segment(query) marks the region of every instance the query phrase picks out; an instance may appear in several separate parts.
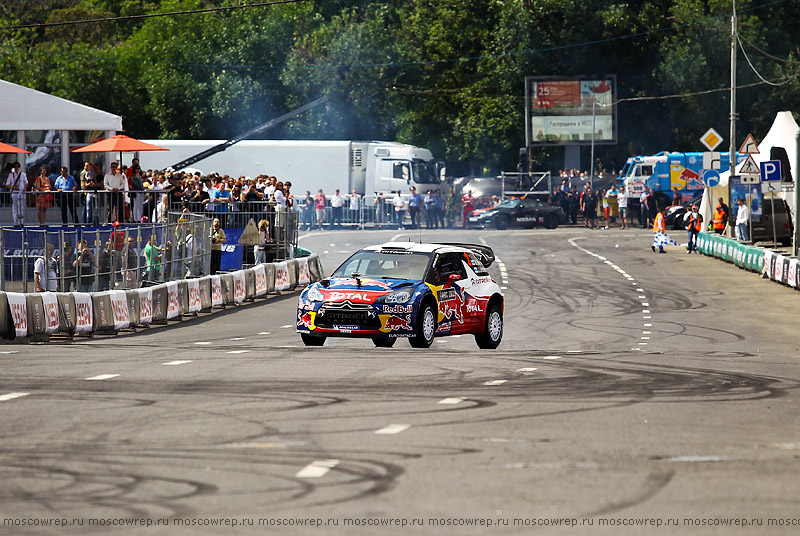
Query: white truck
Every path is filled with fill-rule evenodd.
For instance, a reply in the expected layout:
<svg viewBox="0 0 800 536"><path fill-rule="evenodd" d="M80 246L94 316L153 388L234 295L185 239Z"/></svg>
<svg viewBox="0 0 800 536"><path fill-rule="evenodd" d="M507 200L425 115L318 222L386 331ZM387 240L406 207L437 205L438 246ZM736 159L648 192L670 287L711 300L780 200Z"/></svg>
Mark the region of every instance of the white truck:
<svg viewBox="0 0 800 536"><path fill-rule="evenodd" d="M217 172L221 175L255 177L260 174L277 177L280 181L291 181L294 195L301 196L308 190L314 195L320 187L329 196L337 188L344 194L357 190L361 195L384 194L399 190L406 193L413 184L419 192L441 187L445 169L435 162L430 150L395 142L364 141L268 140L243 140L196 163L195 167L205 173ZM225 140L179 140L155 139L146 141L168 149L169 151L140 152L138 156L143 170L164 169L219 144Z"/></svg>

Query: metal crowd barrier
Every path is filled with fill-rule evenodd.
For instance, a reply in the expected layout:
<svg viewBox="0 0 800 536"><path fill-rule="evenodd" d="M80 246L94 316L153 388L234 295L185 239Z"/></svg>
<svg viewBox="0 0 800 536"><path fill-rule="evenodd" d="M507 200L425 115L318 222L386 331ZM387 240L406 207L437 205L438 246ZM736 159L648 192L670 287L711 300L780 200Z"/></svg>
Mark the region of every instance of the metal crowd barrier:
<svg viewBox="0 0 800 536"><path fill-rule="evenodd" d="M176 280L136 289L107 290L96 292L48 292L36 293L0 292L0 338L7 340L47 341L51 335L65 335L109 333L178 320L185 316L212 312L230 305L237 305L249 300L264 299L277 291L295 290L320 279L324 270L318 255L313 255L276 263L260 264L248 269L197 278Z"/></svg>

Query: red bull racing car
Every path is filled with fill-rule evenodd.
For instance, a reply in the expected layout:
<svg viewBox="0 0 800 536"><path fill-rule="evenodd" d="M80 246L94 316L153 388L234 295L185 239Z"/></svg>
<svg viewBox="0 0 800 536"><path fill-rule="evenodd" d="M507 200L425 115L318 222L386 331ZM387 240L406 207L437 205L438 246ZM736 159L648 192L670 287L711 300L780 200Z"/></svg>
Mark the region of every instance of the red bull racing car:
<svg viewBox="0 0 800 536"><path fill-rule="evenodd" d="M365 247L347 259L331 276L309 286L300 295L297 313L297 330L306 346L322 346L327 337L356 337L371 338L376 347L390 347L400 338L408 338L412 347L428 348L436 336L473 333L479 348L495 349L502 340L504 298L498 285L490 276L487 269L494 260L494 254L488 246L461 244L420 244L408 242L390 243Z"/></svg>

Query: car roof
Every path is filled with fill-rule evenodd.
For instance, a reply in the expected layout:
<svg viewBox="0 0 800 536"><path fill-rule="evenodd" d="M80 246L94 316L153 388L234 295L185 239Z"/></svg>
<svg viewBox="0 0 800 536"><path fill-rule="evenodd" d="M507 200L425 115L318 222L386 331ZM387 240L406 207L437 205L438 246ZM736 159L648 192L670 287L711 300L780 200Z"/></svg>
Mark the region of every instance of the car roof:
<svg viewBox="0 0 800 536"><path fill-rule="evenodd" d="M490 247L485 245L452 243L453 244L429 243L401 242L386 242L386 243L368 246L361 249L365 251L401 251L407 253L472 253L478 256L478 257L485 267L489 267L494 262L495 258L494 253Z"/></svg>

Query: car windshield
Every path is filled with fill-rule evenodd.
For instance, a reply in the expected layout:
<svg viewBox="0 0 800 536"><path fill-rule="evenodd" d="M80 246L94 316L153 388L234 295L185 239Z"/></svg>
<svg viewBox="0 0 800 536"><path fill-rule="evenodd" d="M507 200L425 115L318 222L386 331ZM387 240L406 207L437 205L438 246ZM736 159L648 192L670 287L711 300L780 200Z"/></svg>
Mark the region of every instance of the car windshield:
<svg viewBox="0 0 800 536"><path fill-rule="evenodd" d="M412 162L415 182L419 184L438 184L439 180L437 177L434 163L429 161L424 161L420 159L414 159Z"/></svg>
<svg viewBox="0 0 800 536"><path fill-rule="evenodd" d="M515 208L520 201L516 199L507 199L502 201L495 206L498 208Z"/></svg>
<svg viewBox="0 0 800 536"><path fill-rule="evenodd" d="M432 257L431 253L420 253L373 251L362 250L356 253L347 260L333 273L332 277L350 277L355 273L364 278L386 278L399 279L422 280L428 265Z"/></svg>

